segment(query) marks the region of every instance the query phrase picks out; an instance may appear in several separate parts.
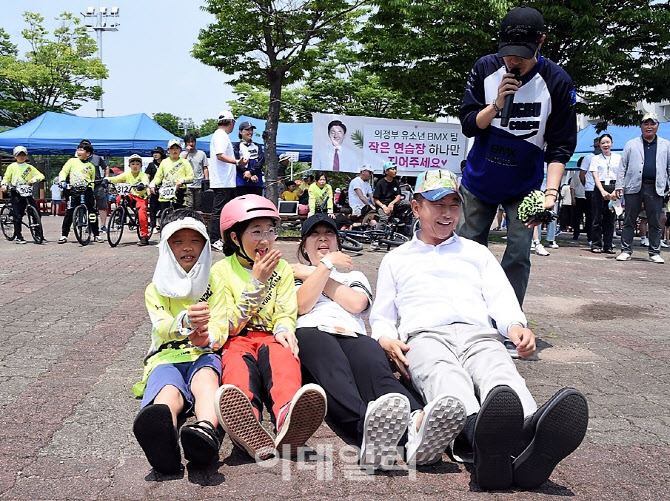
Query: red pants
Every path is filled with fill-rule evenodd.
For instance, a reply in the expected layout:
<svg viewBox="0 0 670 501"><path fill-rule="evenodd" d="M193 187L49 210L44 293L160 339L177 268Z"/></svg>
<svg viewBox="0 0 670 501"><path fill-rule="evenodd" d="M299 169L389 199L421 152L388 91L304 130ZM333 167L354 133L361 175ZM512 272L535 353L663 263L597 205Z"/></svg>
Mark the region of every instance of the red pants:
<svg viewBox="0 0 670 501"><path fill-rule="evenodd" d="M247 335L240 335L229 338L224 345L222 355L222 384L231 384L241 389L251 401L256 417L260 419L264 400L267 404L273 423L282 406L289 402L302 385L300 363L293 355L291 349L284 347L275 340L272 333L253 331L247 331Z"/></svg>
<svg viewBox="0 0 670 501"><path fill-rule="evenodd" d="M137 211L139 221L140 231L140 237L148 237L149 234L148 229L147 204L148 203L147 199L144 199L131 194L128 195L131 201L131 203ZM117 198L117 205L120 205L121 201L121 197L119 195Z"/></svg>

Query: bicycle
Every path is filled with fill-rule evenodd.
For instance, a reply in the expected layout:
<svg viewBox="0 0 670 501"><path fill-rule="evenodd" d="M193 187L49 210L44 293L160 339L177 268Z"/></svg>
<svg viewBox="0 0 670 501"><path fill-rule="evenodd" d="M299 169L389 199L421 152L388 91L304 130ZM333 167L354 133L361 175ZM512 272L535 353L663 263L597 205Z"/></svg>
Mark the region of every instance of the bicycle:
<svg viewBox="0 0 670 501"><path fill-rule="evenodd" d="M382 245L386 245L387 252L392 247L398 246L410 240L409 234L413 234L412 231L413 220L411 208L408 206L398 214L392 214L389 218L387 223L378 223L374 226L372 222L377 214L371 211L363 217L360 225L354 228L346 230L340 230L340 234L342 238L347 237L356 241L361 245L367 243L371 244L371 250L376 250L380 249Z"/></svg>
<svg viewBox="0 0 670 501"><path fill-rule="evenodd" d="M160 199L166 200L170 205L159 211L160 225L159 232L164 226L164 222L168 215L176 209L184 207L180 203L179 205L177 190L183 188L178 188L174 185L166 186L157 186Z"/></svg>
<svg viewBox="0 0 670 501"><path fill-rule="evenodd" d="M26 205L25 214L27 217L27 223L21 220L21 224L30 230L31 236L36 244L40 244L44 242L44 234L40 216L34 204L32 197L33 185L25 184L10 188L11 191L24 198L28 198L28 202ZM7 240L11 241L15 239L14 216L14 212L11 204L3 207L0 211L0 225L3 234Z"/></svg>
<svg viewBox="0 0 670 501"><path fill-rule="evenodd" d="M142 191L146 188L143 183L132 185L125 183L119 183L115 185L115 191L120 197L120 201L110 215L107 224L107 238L108 242L111 247L116 247L119 243L122 237L125 225L131 230L136 229L138 239L142 238L139 220L139 214L137 209L133 207L129 196L132 189L134 188L138 191ZM153 231L153 227L148 224L148 234L147 239L151 238Z"/></svg>
<svg viewBox="0 0 670 501"><path fill-rule="evenodd" d="M85 199L86 190L98 183L103 182L101 180L79 185L71 185L67 184L63 187L70 191L68 204L75 205L78 196L78 202L72 214L72 225L75 236L80 245L85 246L90 243L91 235L91 221L95 221L97 215L94 208L93 212L89 213L88 207L86 206Z"/></svg>

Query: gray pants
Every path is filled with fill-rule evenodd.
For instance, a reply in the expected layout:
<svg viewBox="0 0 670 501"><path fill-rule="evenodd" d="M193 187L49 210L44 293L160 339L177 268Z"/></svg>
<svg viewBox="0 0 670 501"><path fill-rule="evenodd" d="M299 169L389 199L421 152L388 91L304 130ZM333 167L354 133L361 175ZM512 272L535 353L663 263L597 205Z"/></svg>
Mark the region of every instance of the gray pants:
<svg viewBox="0 0 670 501"><path fill-rule="evenodd" d="M663 197L656 193L655 182L643 182L641 188L640 192L634 194L630 193L625 195L625 208L624 225L621 238L622 252L632 253L632 243L638 215L640 211L643 201L648 221L649 255L660 254L660 246L662 231L660 221L663 208Z"/></svg>
<svg viewBox="0 0 670 501"><path fill-rule="evenodd" d="M517 212L521 199L512 202L503 202L502 204L507 216L507 244L501 263L503 269L514 290L520 305L522 306L528 283L531 265L530 256L530 248L533 230L528 228L518 219ZM497 211L498 204L489 204L476 197L461 184L460 192L463 199L461 210L459 225L456 231L458 235L475 241L483 245L487 246L490 228Z"/></svg>
<svg viewBox="0 0 670 501"><path fill-rule="evenodd" d="M202 197L203 191L201 187L189 187L187 190L187 207L194 210L199 211L201 210L202 202Z"/></svg>
<svg viewBox="0 0 670 501"><path fill-rule="evenodd" d="M467 416L479 412L480 404L494 387L500 385L507 385L515 391L521 400L525 417L533 414L537 409L536 403L502 343L503 338L495 329L462 324L452 324L429 331L423 331L410 336L407 344L410 348L406 355L409 362L409 371L413 385L428 403L443 393L461 399L465 407Z"/></svg>

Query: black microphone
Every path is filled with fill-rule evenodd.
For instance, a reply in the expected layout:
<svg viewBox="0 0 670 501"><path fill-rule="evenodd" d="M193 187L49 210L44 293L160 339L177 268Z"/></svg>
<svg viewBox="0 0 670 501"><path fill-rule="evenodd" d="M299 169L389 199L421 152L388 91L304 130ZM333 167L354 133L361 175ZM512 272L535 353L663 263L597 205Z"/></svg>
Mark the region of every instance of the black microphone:
<svg viewBox="0 0 670 501"><path fill-rule="evenodd" d="M512 106L514 99L514 94L509 94L505 96L503 108L501 114L501 127L507 127L511 116ZM518 81L520 78L520 71L518 68L514 68L509 71L514 75L514 76Z"/></svg>

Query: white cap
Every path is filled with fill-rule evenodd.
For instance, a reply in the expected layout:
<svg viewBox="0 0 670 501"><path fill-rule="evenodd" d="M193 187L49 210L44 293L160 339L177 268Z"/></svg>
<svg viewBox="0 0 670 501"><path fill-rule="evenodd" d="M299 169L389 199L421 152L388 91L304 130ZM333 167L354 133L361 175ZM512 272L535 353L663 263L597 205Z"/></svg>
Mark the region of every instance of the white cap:
<svg viewBox="0 0 670 501"><path fill-rule="evenodd" d="M360 166L359 172L367 171L366 170L372 173L373 171L372 167L370 165L364 164Z"/></svg>
<svg viewBox="0 0 670 501"><path fill-rule="evenodd" d="M234 116L230 110L221 110L218 115L218 119L219 121L224 120L235 120Z"/></svg>
<svg viewBox="0 0 670 501"><path fill-rule="evenodd" d="M168 149L173 146L176 145L183 149L182 146L181 141L178 139L172 139L168 141L167 145L167 149Z"/></svg>
<svg viewBox="0 0 670 501"><path fill-rule="evenodd" d="M16 146L13 150L13 156L17 156L19 153L23 153L27 155L27 150L24 146L18 145L20 146Z"/></svg>

